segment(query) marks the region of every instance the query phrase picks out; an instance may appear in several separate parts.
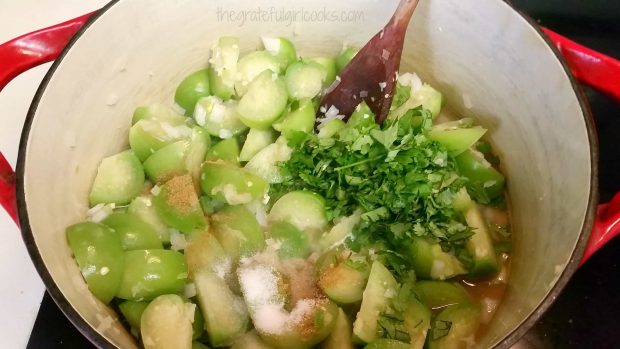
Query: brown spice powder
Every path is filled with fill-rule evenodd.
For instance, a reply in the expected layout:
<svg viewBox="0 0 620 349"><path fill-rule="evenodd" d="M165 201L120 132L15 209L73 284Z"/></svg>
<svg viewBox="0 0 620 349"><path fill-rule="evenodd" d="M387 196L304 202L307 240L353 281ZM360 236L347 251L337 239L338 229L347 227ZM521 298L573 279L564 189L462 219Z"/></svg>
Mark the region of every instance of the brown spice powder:
<svg viewBox="0 0 620 349"><path fill-rule="evenodd" d="M310 305L310 309L306 310L301 317L296 319L291 319L294 321L292 325L296 327L295 328L296 332L300 334L303 338L307 340L314 336L319 329L317 328L315 318L319 312L323 311L328 301L324 298L318 298L311 301Z"/></svg>
<svg viewBox="0 0 620 349"><path fill-rule="evenodd" d="M316 284L316 279L314 275L314 266L310 263L304 260L298 259L292 259L283 264L281 268L282 273L288 281L290 300L290 304L294 306L299 301L303 299L313 299L320 295L319 291Z"/></svg>
<svg viewBox="0 0 620 349"><path fill-rule="evenodd" d="M199 204L195 188L191 176L187 175L174 177L164 184L162 191L167 204L175 209L180 215L190 214Z"/></svg>

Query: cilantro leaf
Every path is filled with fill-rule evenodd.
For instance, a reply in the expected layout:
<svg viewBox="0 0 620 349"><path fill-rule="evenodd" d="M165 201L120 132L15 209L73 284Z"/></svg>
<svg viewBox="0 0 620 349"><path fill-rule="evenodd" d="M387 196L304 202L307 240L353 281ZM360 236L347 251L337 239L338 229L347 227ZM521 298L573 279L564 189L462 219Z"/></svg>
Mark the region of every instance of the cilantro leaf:
<svg viewBox="0 0 620 349"><path fill-rule="evenodd" d="M393 143L397 140L398 134L398 124L397 124L390 127L385 130L373 129L371 132L371 136L377 141L383 145L386 149L391 150Z"/></svg>

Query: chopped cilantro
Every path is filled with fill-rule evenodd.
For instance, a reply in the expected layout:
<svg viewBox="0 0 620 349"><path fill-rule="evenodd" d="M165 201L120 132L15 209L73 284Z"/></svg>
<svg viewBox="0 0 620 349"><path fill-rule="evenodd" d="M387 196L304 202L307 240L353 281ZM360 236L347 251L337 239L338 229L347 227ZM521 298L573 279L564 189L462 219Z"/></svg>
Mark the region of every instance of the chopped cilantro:
<svg viewBox="0 0 620 349"><path fill-rule="evenodd" d="M433 325L432 328L431 340L436 341L448 335L450 331L452 326L452 322L451 321L441 320L436 320Z"/></svg>
<svg viewBox="0 0 620 349"><path fill-rule="evenodd" d="M512 246L511 242L499 242L494 245L495 250L498 255L504 253L508 254L512 252Z"/></svg>
<svg viewBox="0 0 620 349"><path fill-rule="evenodd" d="M413 109L397 120L388 119L383 125L376 124L373 118L363 117L369 113L364 105L359 105L356 117L331 138L321 139L314 135L296 136L295 150L290 160L281 165L286 178L283 182L272 186L270 195L275 198L294 190L310 190L323 196L326 200L327 216L330 221L341 216L350 215L358 208L362 208L362 220L346 243L355 252L367 246L375 245L388 266L398 277L406 273L410 269L407 244L412 236L425 237L442 245L445 250L462 251L465 241L472 235L461 215L453 207L454 196L468 181L458 174L456 164L444 147L426 136L432 125L432 117L429 111L419 108Z"/></svg>
<svg viewBox="0 0 620 349"><path fill-rule="evenodd" d="M381 314L378 320L379 330L379 338L387 338L401 341L406 342L410 342L410 337L408 332L405 326L404 321L399 315L393 314Z"/></svg>

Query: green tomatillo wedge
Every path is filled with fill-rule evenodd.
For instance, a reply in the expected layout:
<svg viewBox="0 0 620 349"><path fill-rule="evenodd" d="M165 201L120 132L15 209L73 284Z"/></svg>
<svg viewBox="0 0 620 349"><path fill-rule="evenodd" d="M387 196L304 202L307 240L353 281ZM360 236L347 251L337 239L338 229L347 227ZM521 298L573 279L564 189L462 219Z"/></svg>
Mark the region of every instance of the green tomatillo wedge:
<svg viewBox="0 0 620 349"><path fill-rule="evenodd" d="M130 128L129 135L129 143L131 148L140 161L144 161L158 150L169 144L173 143L177 141L189 138L192 132L191 128L186 125L185 117L180 120L176 120L144 119L139 121Z"/></svg>
<svg viewBox="0 0 620 349"><path fill-rule="evenodd" d="M237 112L237 108L238 102L234 100L223 101L216 96L209 96L200 99L196 105L194 113L194 118L197 124L204 128L210 135L223 139L227 139L237 135L248 129L247 126L241 121Z"/></svg>
<svg viewBox="0 0 620 349"><path fill-rule="evenodd" d="M288 94L285 81L275 73L269 70L266 70L256 77L248 86L247 91L239 102L237 108L241 121L250 127L260 129L265 129L270 127L278 118L286 108L288 98Z"/></svg>
<svg viewBox="0 0 620 349"><path fill-rule="evenodd" d="M88 222L84 222L69 226L66 231L68 242L82 274L91 292L100 300L105 303L109 303L117 292L123 276L124 265L124 255L120 236L110 228L102 224Z"/></svg>
<svg viewBox="0 0 620 349"><path fill-rule="evenodd" d="M255 51L243 56L239 61L237 65L237 80L235 84L235 90L238 96L243 96L248 91L249 85L253 80L263 72L268 71L277 74L279 74L281 70L281 62L269 52L265 51Z"/></svg>
<svg viewBox="0 0 620 349"><path fill-rule="evenodd" d="M463 176L469 179L467 186L468 191L473 199L483 204L487 204L492 200L499 197L503 194L505 186L505 177L498 171L485 159L483 154L472 150L466 150L455 158L460 172Z"/></svg>
<svg viewBox="0 0 620 349"><path fill-rule="evenodd" d="M287 88L291 99L296 100L307 99L311 99L319 95L323 87L327 77L327 72L323 65L310 61L308 62L297 62L289 66L286 72L285 79Z"/></svg>
<svg viewBox="0 0 620 349"><path fill-rule="evenodd" d="M286 194L277 200L271 209L268 216L270 222L285 221L292 224L302 231L309 231L316 232L323 231L327 224L327 220L325 210L325 200L319 195L309 191L294 191Z"/></svg>
<svg viewBox="0 0 620 349"><path fill-rule="evenodd" d="M312 58L304 58L303 61L308 62L312 62L316 63L320 65L325 69L326 75L323 86L326 88L330 86L336 79L337 74L337 70L336 59L329 57L314 57Z"/></svg>
<svg viewBox="0 0 620 349"><path fill-rule="evenodd" d="M297 60L297 54L296 49L293 43L286 38L282 37L273 38L275 37L262 37L262 42L264 47L266 51L273 55L278 61L280 66L280 70L283 71L291 64Z"/></svg>
<svg viewBox="0 0 620 349"><path fill-rule="evenodd" d="M91 206L103 203L105 204L112 203L119 205L128 204L133 199L140 194L143 188L145 177L143 167L133 151L128 150L103 159L98 168L94 182L89 195L89 199Z"/></svg>
<svg viewBox="0 0 620 349"><path fill-rule="evenodd" d="M285 139L281 137L275 142L262 149L245 165L245 169L262 178L269 183L281 183L284 179L284 174L281 168L282 164L290 159L293 152L293 150L288 144Z"/></svg>
<svg viewBox="0 0 620 349"><path fill-rule="evenodd" d="M481 315L481 311L477 305L469 304L458 304L449 306L442 310L435 318L432 323L428 345L428 349L452 349L465 348L469 346L480 326Z"/></svg>
<svg viewBox="0 0 620 349"><path fill-rule="evenodd" d="M169 294L160 296L153 300L144 311L141 318L141 332L142 342L145 349L192 349L192 328L193 312L197 311L195 305L185 302L180 296Z"/></svg>
<svg viewBox="0 0 620 349"><path fill-rule="evenodd" d="M398 290L398 283L384 265L375 260L372 265L367 285L363 293L363 298L360 310L354 323L354 327L353 332L357 339L364 343L370 343L378 339L380 314L386 311L390 305L391 300Z"/></svg>
<svg viewBox="0 0 620 349"><path fill-rule="evenodd" d="M276 140L276 132L270 128L265 130L250 129L247 135L239 156L239 161L249 161L260 151L271 144Z"/></svg>
<svg viewBox="0 0 620 349"><path fill-rule="evenodd" d="M270 224L268 232L269 237L277 242L281 243L281 246L278 250L279 257L283 260L291 258L305 258L311 253L307 234L288 222L281 221Z"/></svg>
<svg viewBox="0 0 620 349"><path fill-rule="evenodd" d="M325 294L332 300L340 304L352 304L361 301L370 273L370 265L365 257L350 251L339 249L330 250L320 258L317 264L319 266L318 285Z"/></svg>
<svg viewBox="0 0 620 349"><path fill-rule="evenodd" d="M128 213L113 213L101 222L111 228L118 234L121 239L121 243L124 250L149 249L161 249L163 248L161 240L154 229L147 223L134 214Z"/></svg>
<svg viewBox="0 0 620 349"><path fill-rule="evenodd" d="M208 161L202 165L201 182L201 187L203 192L212 197L226 202L231 205L245 204L258 199L262 199L266 194L268 185L265 180L251 173L251 172L224 161L220 161L212 162Z"/></svg>
<svg viewBox="0 0 620 349"><path fill-rule="evenodd" d="M352 349L354 348L352 340L352 326L351 322L343 310L340 307L338 310L338 316L333 330L330 334L320 346L321 349Z"/></svg>
<svg viewBox="0 0 620 349"><path fill-rule="evenodd" d="M314 103L311 99L305 99L292 104L282 119L278 120L273 126L276 130L281 132L287 139L291 139L295 134L295 132L300 132L311 133L313 129L316 118L316 111Z"/></svg>
<svg viewBox="0 0 620 349"><path fill-rule="evenodd" d="M336 65L339 73L340 72L344 69L344 68L353 58L358 53L359 49L351 47L349 47L344 49L341 53L336 59Z"/></svg>
<svg viewBox="0 0 620 349"><path fill-rule="evenodd" d="M220 211L211 216L212 229L211 230L222 246L227 255L235 261L242 257L246 257L262 250L265 245L265 239L262 230L253 213L243 205L236 205L226 207Z"/></svg>
<svg viewBox="0 0 620 349"><path fill-rule="evenodd" d="M143 195L134 199L127 208L128 213L135 215L150 226L156 233L162 243L168 243L170 240L170 233L167 226L158 213L153 203L153 197L150 195Z"/></svg>
<svg viewBox="0 0 620 349"><path fill-rule="evenodd" d="M195 106L199 99L206 96L209 96L211 92L209 81L209 73L208 69L201 69L191 74L184 78L177 88L174 97L176 104L185 110L185 114L189 116L193 114Z"/></svg>
<svg viewBox="0 0 620 349"><path fill-rule="evenodd" d="M139 331L141 327L141 318L144 311L148 306L150 302L146 301L125 301L119 304L119 309L131 327Z"/></svg>
<svg viewBox="0 0 620 349"><path fill-rule="evenodd" d="M207 224L202 210L196 190L191 176L186 175L174 177L161 186L158 193L153 197L153 203L162 219L167 225L184 233L188 234L201 229Z"/></svg>
<svg viewBox="0 0 620 349"><path fill-rule="evenodd" d="M178 294L182 293L188 276L187 266L183 254L175 251L167 250L134 250L125 252L124 256L126 261L121 283L116 295L118 298L137 301L154 299L158 296L166 294Z"/></svg>
<svg viewBox="0 0 620 349"><path fill-rule="evenodd" d="M193 275L193 279L196 286L198 300L205 319L204 326L209 338L209 342L215 347L230 346L238 336L245 332L249 323L249 319L248 312L242 298L231 291L224 279L214 272L203 270Z"/></svg>
<svg viewBox="0 0 620 349"><path fill-rule="evenodd" d="M189 140L181 140L165 146L152 154L144 163L144 167L146 174L151 181L155 183L164 183L174 177L183 175L187 173L185 162L186 155L189 148Z"/></svg>
<svg viewBox="0 0 620 349"><path fill-rule="evenodd" d="M230 99L235 93L234 88L237 72L237 65L240 53L239 37L220 37L212 49L212 54L209 63L211 64L209 69L210 87L214 95L224 100Z"/></svg>
<svg viewBox="0 0 620 349"><path fill-rule="evenodd" d="M180 124L185 122L185 116L178 114L171 108L161 104L152 104L154 105L143 106L137 107L134 111L132 118L132 125L134 125L141 120L154 120L167 121Z"/></svg>
<svg viewBox="0 0 620 349"><path fill-rule="evenodd" d="M213 162L218 160L222 160L230 163L238 165L240 160L240 150L237 138L233 137L228 139L222 140L217 143L209 149L204 160Z"/></svg>

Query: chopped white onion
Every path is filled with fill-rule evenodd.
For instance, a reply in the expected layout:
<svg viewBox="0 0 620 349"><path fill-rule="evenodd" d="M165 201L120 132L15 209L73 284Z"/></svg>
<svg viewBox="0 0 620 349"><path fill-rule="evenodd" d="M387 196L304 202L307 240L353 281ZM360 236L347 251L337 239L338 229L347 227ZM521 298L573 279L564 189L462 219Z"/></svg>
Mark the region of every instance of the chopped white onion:
<svg viewBox="0 0 620 349"><path fill-rule="evenodd" d="M95 223L99 223L107 218L113 211L115 207L115 203L108 204L100 203L91 208L87 212L88 220Z"/></svg>
<svg viewBox="0 0 620 349"><path fill-rule="evenodd" d="M172 110L176 113L180 115L184 115L186 112L186 110L178 104L176 103L174 103L172 107Z"/></svg>
<svg viewBox="0 0 620 349"><path fill-rule="evenodd" d="M191 135L192 131L189 127L184 125L174 126L166 122L162 122L161 125L162 130L163 130L170 139L178 139L188 137Z"/></svg>
<svg viewBox="0 0 620 349"><path fill-rule="evenodd" d="M177 230L173 229L169 229L170 237L171 249L175 251L185 250L185 249L187 245L187 241L184 234L181 233Z"/></svg>
<svg viewBox="0 0 620 349"><path fill-rule="evenodd" d="M332 105L324 114L324 117L320 118L316 118L318 123L317 128L319 131L324 127L326 123L334 119L338 119L342 120L344 119L344 115L339 114L339 109Z"/></svg>
<svg viewBox="0 0 620 349"><path fill-rule="evenodd" d="M194 283L189 283L184 286L184 290L183 292L185 297L188 298L192 298L196 296L196 288Z"/></svg>
<svg viewBox="0 0 620 349"><path fill-rule="evenodd" d="M120 98L118 95L114 94L110 94L106 100L106 105L112 107L110 106L115 106L118 102Z"/></svg>
<svg viewBox="0 0 620 349"><path fill-rule="evenodd" d="M332 104L325 114L325 117L328 118L333 118L339 114L339 109L333 105Z"/></svg>
<svg viewBox="0 0 620 349"><path fill-rule="evenodd" d="M157 185L155 185L150 191L152 195L157 196L161 193L161 188Z"/></svg>
<svg viewBox="0 0 620 349"><path fill-rule="evenodd" d="M281 44L281 40L278 38L266 37L262 37L263 47L264 45L265 50L269 52L274 55L278 53L280 50Z"/></svg>
<svg viewBox="0 0 620 349"><path fill-rule="evenodd" d="M411 87L411 92L416 92L420 89L421 89L423 85L422 81L416 73L404 73L406 74L399 75L398 78L398 82L402 85Z"/></svg>
<svg viewBox="0 0 620 349"><path fill-rule="evenodd" d="M257 221L262 228L266 228L268 224L267 219L267 214L265 206L260 202L255 200L245 205L255 216L257 220Z"/></svg>
<svg viewBox="0 0 620 349"><path fill-rule="evenodd" d="M390 51L383 49L382 53L382 57L384 60L388 60L391 54Z"/></svg>
<svg viewBox="0 0 620 349"><path fill-rule="evenodd" d="M227 129L221 129L218 134L219 138L224 139L228 139L232 137L233 135L232 131Z"/></svg>

